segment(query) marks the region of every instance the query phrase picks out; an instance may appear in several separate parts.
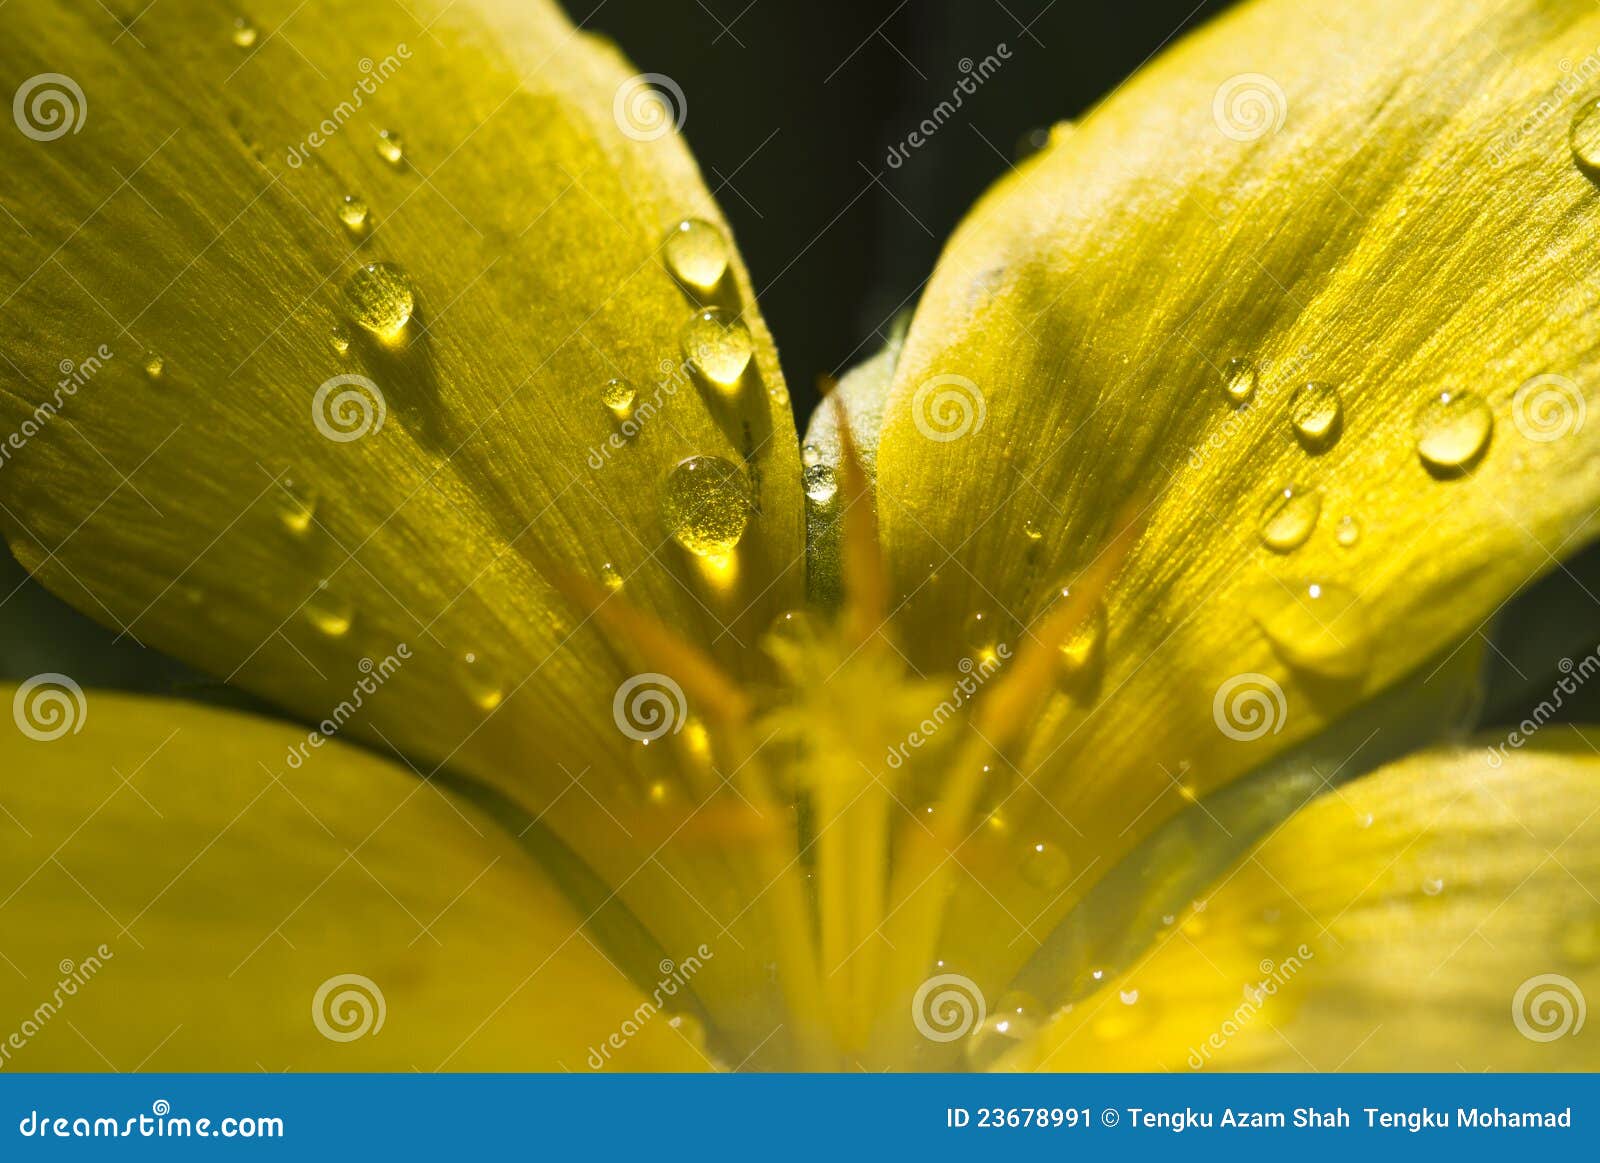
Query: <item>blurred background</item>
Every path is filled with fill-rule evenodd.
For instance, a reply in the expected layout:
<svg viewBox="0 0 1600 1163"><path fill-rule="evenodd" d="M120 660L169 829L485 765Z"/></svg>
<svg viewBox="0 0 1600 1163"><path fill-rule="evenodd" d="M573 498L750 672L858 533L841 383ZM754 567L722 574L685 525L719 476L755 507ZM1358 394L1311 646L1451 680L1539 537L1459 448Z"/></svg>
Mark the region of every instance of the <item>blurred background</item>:
<svg viewBox="0 0 1600 1163"><path fill-rule="evenodd" d="M573 21L614 39L639 69L671 76L687 98L684 134L733 229L774 335L801 426L816 405L818 376L837 376L875 351L896 314L913 306L945 240L973 202L1056 121L1079 117L1167 44L1230 6L1222 0L675 0L563 0ZM120 641L34 584L7 553L0 553L0 679L21 679L43 670L68 670L85 686L121 687L249 706L253 701L127 639ZM1491 637L1482 723L1514 724L1549 693L1561 657L1578 657L1600 639L1600 550L1598 546L1561 565L1504 608ZM891 168L886 155L988 57L996 66L925 145ZM1600 721L1600 688L1586 687L1561 710L1561 720Z"/></svg>

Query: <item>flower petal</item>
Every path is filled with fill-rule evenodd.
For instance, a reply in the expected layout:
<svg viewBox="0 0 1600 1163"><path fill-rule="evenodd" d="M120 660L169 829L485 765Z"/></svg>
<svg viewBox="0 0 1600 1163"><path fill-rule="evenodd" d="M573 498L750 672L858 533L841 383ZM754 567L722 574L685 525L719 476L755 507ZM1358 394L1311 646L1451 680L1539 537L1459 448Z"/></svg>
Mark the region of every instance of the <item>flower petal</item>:
<svg viewBox="0 0 1600 1163"><path fill-rule="evenodd" d="M253 3L253 43L241 46L230 14L194 0L160 4L119 28L101 8L19 0L0 12L2 72L29 90L33 132L0 133L10 235L0 259L0 348L16 373L0 381L0 432L16 433L0 464L0 521L19 559L53 590L106 624L318 722L351 699L362 665L409 646L412 658L340 728L348 734L489 783L552 828L659 926L685 914L684 889L621 841L656 781L674 778L686 733L646 751L614 721L613 695L638 666L548 585L549 566L607 580L743 676L762 663L751 644L776 613L802 600L803 515L793 424L774 349L754 306L750 281L673 122L688 107L667 79L643 75L544 2L422 0L412 5ZM694 455L722 457L734 483L720 494L744 538L715 569L669 536L662 497L673 466ZM684 349L685 327L708 307L742 319L753 355L740 376L741 336L715 329ZM61 76L81 90L82 125L58 135L41 121L51 89L73 99ZM606 405L610 379L630 380L636 395L625 419ZM685 253L664 241L686 219L701 220ZM682 884L698 887L670 849L660 856ZM671 949L696 940L688 931L662 935Z"/></svg>
<svg viewBox="0 0 1600 1163"><path fill-rule="evenodd" d="M1600 991L1600 761L1593 734L1552 727L1524 750L1478 746L1420 754L1320 797L1292 817L1230 870L1134 964L1062 1013L1004 1064L1021 1069L1555 1070L1594 1068L1592 1032L1581 1027L1580 1014Z"/></svg>
<svg viewBox="0 0 1600 1163"><path fill-rule="evenodd" d="M8 1045L8 1069L218 1070L467 1069L704 1069L706 1059L669 1014L640 1010L649 1001L590 943L583 920L514 841L464 801L356 748L334 742L308 749L304 731L260 718L108 692L25 685L0 689L19 724L0 733L0 929L0 1019L25 1040Z"/></svg>
<svg viewBox="0 0 1600 1163"><path fill-rule="evenodd" d="M1600 493L1599 425L1583 422L1600 360L1585 272L1600 213L1600 190L1573 161L1567 126L1583 104L1566 96L1564 67L1600 42L1594 9L1528 2L1423 8L1360 0L1330 13L1270 0L1244 6L1171 50L985 197L952 240L918 310L896 369L877 453L877 503L901 610L900 640L920 670L945 669L982 646L957 632L975 614L992 637L1015 642L1051 592L1088 568L1129 498L1143 511L1145 534L1110 596L1093 658L1041 717L1009 807L1008 844L1053 845L1061 914L1162 819L1305 740L1475 633L1507 598L1591 537ZM1033 911L969 882L961 891L1015 935ZM1341 417L1330 419L1330 395L1295 393L1313 381L1339 392ZM1226 391L1235 373L1252 385L1246 407ZM1292 502L1262 529L1288 486Z"/></svg>

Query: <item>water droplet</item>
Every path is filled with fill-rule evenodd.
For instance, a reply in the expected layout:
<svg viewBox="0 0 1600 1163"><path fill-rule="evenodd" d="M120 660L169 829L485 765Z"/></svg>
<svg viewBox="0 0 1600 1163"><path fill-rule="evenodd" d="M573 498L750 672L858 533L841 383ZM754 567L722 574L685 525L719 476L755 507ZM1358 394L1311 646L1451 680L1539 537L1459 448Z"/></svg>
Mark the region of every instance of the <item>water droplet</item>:
<svg viewBox="0 0 1600 1163"><path fill-rule="evenodd" d="M364 230L368 219L369 209L365 201L354 195L345 195L339 205L338 211L340 219L351 232L358 234Z"/></svg>
<svg viewBox="0 0 1600 1163"><path fill-rule="evenodd" d="M622 589L624 585L624 579L621 573L613 563L606 561L600 568L600 574L602 582L608 590L614 593Z"/></svg>
<svg viewBox="0 0 1600 1163"><path fill-rule="evenodd" d="M404 157L404 145L403 140L397 132L387 129L379 130L376 145L377 151L384 160L397 167L403 163Z"/></svg>
<svg viewBox="0 0 1600 1163"><path fill-rule="evenodd" d="M1034 1035L1038 1028L1041 1008L1033 997L1019 991L1012 991L1003 995L993 1012L965 1043L966 1059L969 1066L979 1070L994 1066L1001 1058Z"/></svg>
<svg viewBox="0 0 1600 1163"><path fill-rule="evenodd" d="M691 218L682 221L671 231L664 243L665 258L669 269L675 277L695 291L708 292L714 289L721 280L728 266L728 248L721 232L716 226L699 219Z"/></svg>
<svg viewBox="0 0 1600 1163"><path fill-rule="evenodd" d="M697 1017L691 1014L675 1014L668 1019L668 1025L679 1033L697 1049L704 1051L706 1044L706 1032L703 1022Z"/></svg>
<svg viewBox="0 0 1600 1163"><path fill-rule="evenodd" d="M504 688L486 661L474 652L468 652L462 655L458 669L463 689L473 704L483 711L494 711L504 699Z"/></svg>
<svg viewBox="0 0 1600 1163"><path fill-rule="evenodd" d="M1355 593L1338 584L1324 582L1292 583L1272 582L1255 604L1255 618L1281 658L1291 667L1331 679L1354 679L1365 672L1370 654L1370 631L1364 609Z"/></svg>
<svg viewBox="0 0 1600 1163"><path fill-rule="evenodd" d="M835 472L830 466L820 464L807 467L803 470L803 487L808 498L815 503L824 504L833 500L837 492L837 480Z"/></svg>
<svg viewBox="0 0 1600 1163"><path fill-rule="evenodd" d="M343 355L347 354L350 346L350 337L348 332L343 326L335 324L330 330L329 337L330 344L336 354Z"/></svg>
<svg viewBox="0 0 1600 1163"><path fill-rule="evenodd" d="M1444 391L1433 396L1418 409L1415 418L1416 448L1420 457L1430 468L1454 473L1466 469L1485 449L1493 429L1493 414L1487 403L1473 393L1465 391Z"/></svg>
<svg viewBox="0 0 1600 1163"><path fill-rule="evenodd" d="M1360 829L1364 830L1370 828L1374 821L1374 815L1370 812L1359 813L1356 817L1356 826Z"/></svg>
<svg viewBox="0 0 1600 1163"><path fill-rule="evenodd" d="M303 607L304 616L319 633L331 638L340 638L350 630L353 620L353 608L349 600L331 589L327 581L323 579Z"/></svg>
<svg viewBox="0 0 1600 1163"><path fill-rule="evenodd" d="M1569 963L1580 966L1588 966L1600 961L1600 915L1576 919L1565 928L1560 940L1560 952Z"/></svg>
<svg viewBox="0 0 1600 1163"><path fill-rule="evenodd" d="M1058 846L1046 841L1040 841L1028 845L1024 851L1021 871L1022 879L1035 887L1049 893L1056 893L1069 881L1071 874L1071 863L1069 857Z"/></svg>
<svg viewBox="0 0 1600 1163"><path fill-rule="evenodd" d="M1302 385L1293 392L1290 403L1290 419L1296 436L1308 450L1321 450L1331 446L1337 439L1342 424L1343 412L1341 395L1338 389L1329 383L1311 382Z"/></svg>
<svg viewBox="0 0 1600 1163"><path fill-rule="evenodd" d="M813 443L807 443L802 446L801 458L803 467L811 467L821 463L823 455L822 450L819 446Z"/></svg>
<svg viewBox="0 0 1600 1163"><path fill-rule="evenodd" d="M1275 552L1288 553L1305 543L1315 528L1321 511L1321 494L1317 489L1290 484L1278 490L1264 506L1260 514L1259 535L1264 545Z"/></svg>
<svg viewBox="0 0 1600 1163"><path fill-rule="evenodd" d="M372 263L357 269L346 282L344 289L345 304L355 322L384 339L392 339L400 333L411 319L415 304L410 279L401 268L389 263Z"/></svg>
<svg viewBox="0 0 1600 1163"><path fill-rule="evenodd" d="M248 18L241 15L234 20L232 29L231 38L235 45L242 48L249 48L255 44L258 36L257 30Z"/></svg>
<svg viewBox="0 0 1600 1163"><path fill-rule="evenodd" d="M300 537L308 533L313 523L318 500L317 495L314 491L296 486L291 482L285 481L280 484L276 498L278 515L283 525L291 534Z"/></svg>
<svg viewBox="0 0 1600 1163"><path fill-rule="evenodd" d="M1589 171L1600 171L1600 101L1590 100L1574 114L1569 131L1569 140L1575 162L1582 168Z"/></svg>
<svg viewBox="0 0 1600 1163"><path fill-rule="evenodd" d="M993 651L997 641L996 632L996 622L993 615L983 609L969 612L963 623L963 635L966 645L972 650L980 653Z"/></svg>
<svg viewBox="0 0 1600 1163"><path fill-rule="evenodd" d="M1103 602L1096 601L1082 622L1070 631L1059 647L1060 679L1069 690L1079 690L1090 680L1098 669L1107 632L1107 611ZM1036 614L1032 625L1037 628L1055 607L1070 596L1070 586L1062 585L1052 590L1046 597Z"/></svg>
<svg viewBox="0 0 1600 1163"><path fill-rule="evenodd" d="M1422 890L1425 895L1430 896L1437 896L1444 890L1444 882L1442 878L1433 877L1425 879L1422 884Z"/></svg>
<svg viewBox="0 0 1600 1163"><path fill-rule="evenodd" d="M1044 532L1043 528L1031 519L1024 520L1023 529L1024 536L1031 542L1038 542L1042 540L1044 536Z"/></svg>
<svg viewBox="0 0 1600 1163"><path fill-rule="evenodd" d="M1258 381L1258 370L1252 361L1241 358L1229 359L1222 369L1222 381L1224 392L1229 402L1237 407L1247 405L1255 393Z"/></svg>
<svg viewBox="0 0 1600 1163"><path fill-rule="evenodd" d="M630 412L636 397L635 389L628 380L621 378L612 378L604 383L600 390L600 396L603 404L619 417L624 417Z"/></svg>
<svg viewBox="0 0 1600 1163"><path fill-rule="evenodd" d="M1354 546L1359 540L1361 533L1361 527L1358 519L1350 515L1345 515L1338 521L1336 528L1336 541L1340 546L1348 548Z"/></svg>
<svg viewBox="0 0 1600 1163"><path fill-rule="evenodd" d="M724 390L737 385L752 356L753 342L748 329L743 322L715 308L709 308L695 313L684 327L681 337L681 345L684 357L693 363L706 378Z"/></svg>
<svg viewBox="0 0 1600 1163"><path fill-rule="evenodd" d="M146 357L143 367L147 377L153 380L161 378L165 367L164 358L158 354L151 354Z"/></svg>
<svg viewBox="0 0 1600 1163"><path fill-rule="evenodd" d="M662 497L662 513L667 530L686 549L700 557L726 556L738 545L753 509L748 484L742 470L724 458L704 455L686 459L673 468L667 480Z"/></svg>

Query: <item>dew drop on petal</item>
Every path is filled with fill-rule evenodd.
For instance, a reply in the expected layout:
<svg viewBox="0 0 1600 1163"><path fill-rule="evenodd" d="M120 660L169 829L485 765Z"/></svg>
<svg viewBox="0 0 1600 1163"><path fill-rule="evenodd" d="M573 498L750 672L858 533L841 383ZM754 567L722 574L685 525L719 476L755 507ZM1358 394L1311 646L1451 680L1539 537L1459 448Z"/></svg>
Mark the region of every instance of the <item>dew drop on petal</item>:
<svg viewBox="0 0 1600 1163"><path fill-rule="evenodd" d="M1059 891L1071 877L1071 865L1069 857L1057 846L1047 841L1039 841L1026 845L1021 865L1021 876L1027 883L1045 892L1054 893Z"/></svg>
<svg viewBox="0 0 1600 1163"><path fill-rule="evenodd" d="M1023 528L1024 535L1029 542L1038 542L1042 540L1044 536L1044 530L1040 525L1030 518L1024 521Z"/></svg>
<svg viewBox="0 0 1600 1163"><path fill-rule="evenodd" d="M1297 439L1309 450L1322 450L1332 445L1337 438L1342 424L1343 410L1341 395L1338 388L1328 383L1309 382L1297 388L1290 400L1290 420Z"/></svg>
<svg viewBox="0 0 1600 1163"><path fill-rule="evenodd" d="M1092 676L1100 661L1107 631L1107 611L1103 602L1096 601L1083 620L1070 631L1059 647L1060 681L1070 691L1078 690ZM1060 585L1049 592L1035 614L1032 624L1036 629L1058 604L1070 596L1070 586Z"/></svg>
<svg viewBox="0 0 1600 1163"><path fill-rule="evenodd" d="M328 638L342 638L351 628L354 616L353 608L349 600L331 588L324 579L302 607L304 615L313 628Z"/></svg>
<svg viewBox="0 0 1600 1163"><path fill-rule="evenodd" d="M743 470L721 456L702 455L686 459L673 468L663 489L661 507L664 523L669 533L687 550L701 557L718 557L730 553L740 542L751 514L752 504L748 483Z"/></svg>
<svg viewBox="0 0 1600 1163"><path fill-rule="evenodd" d="M603 585L611 592L617 592L623 588L625 580L620 572L612 562L606 561L600 568L600 575Z"/></svg>
<svg viewBox="0 0 1600 1163"><path fill-rule="evenodd" d="M160 379L164 373L165 365L164 358L158 354L151 354L146 357L143 365L143 369L147 377L153 380Z"/></svg>
<svg viewBox="0 0 1600 1163"><path fill-rule="evenodd" d="M1222 370L1222 384L1225 395L1229 402L1237 407L1247 405L1256 391L1258 380L1258 370L1252 361L1242 358L1236 358L1228 360Z"/></svg>
<svg viewBox="0 0 1600 1163"><path fill-rule="evenodd" d="M753 351L753 342L749 330L741 320L727 315L719 309L709 308L693 314L681 333L682 354L713 384L725 390L736 386L750 361Z"/></svg>
<svg viewBox="0 0 1600 1163"><path fill-rule="evenodd" d="M833 500L837 493L837 478L834 469L827 465L819 464L803 468L802 481L807 498L816 503L824 504Z"/></svg>
<svg viewBox="0 0 1600 1163"><path fill-rule="evenodd" d="M231 36L232 41L237 47L248 48L255 44L258 36L258 31L251 21L247 17L240 15L233 22Z"/></svg>
<svg viewBox="0 0 1600 1163"><path fill-rule="evenodd" d="M1444 890L1444 882L1442 878L1433 877L1424 879L1421 887L1424 894L1428 896L1438 896Z"/></svg>
<svg viewBox="0 0 1600 1163"><path fill-rule="evenodd" d="M1370 629L1365 610L1354 592L1334 582L1268 582L1253 603L1253 616L1281 659L1293 668L1324 678L1348 680L1361 676L1367 668L1371 648Z"/></svg>
<svg viewBox="0 0 1600 1163"><path fill-rule="evenodd" d="M398 167L404 161L404 145L403 140L397 132L389 129L381 129L377 135L376 148L379 156L392 165Z"/></svg>
<svg viewBox="0 0 1600 1163"><path fill-rule="evenodd" d="M275 499L279 518L285 529L296 537L303 537L311 530L319 498L314 491L300 487L287 480L279 485Z"/></svg>
<svg viewBox="0 0 1600 1163"><path fill-rule="evenodd" d="M358 268L345 283L344 290L345 304L353 320L362 327L385 339L395 338L410 321L415 306L414 295L409 277L400 267L387 263L372 263Z"/></svg>
<svg viewBox="0 0 1600 1163"><path fill-rule="evenodd" d="M1415 417L1416 451L1429 468L1453 472L1467 468L1485 449L1493 429L1493 414L1488 404L1475 394L1465 391L1443 391L1431 397L1417 411Z"/></svg>
<svg viewBox="0 0 1600 1163"><path fill-rule="evenodd" d="M636 397L636 392L631 382L623 378L612 378L601 385L600 396L602 403L616 415L624 417L630 412Z"/></svg>
<svg viewBox="0 0 1600 1163"><path fill-rule="evenodd" d="M336 354L343 355L348 353L350 345L350 337L348 331L341 325L336 324L330 329L329 338L330 345Z"/></svg>
<svg viewBox="0 0 1600 1163"><path fill-rule="evenodd" d="M457 669L463 691L474 705L484 711L492 711L500 705L504 698L504 687L487 660L475 652L468 651L461 656Z"/></svg>
<svg viewBox="0 0 1600 1163"><path fill-rule="evenodd" d="M1340 546L1348 548L1353 546L1359 541L1361 534L1361 528L1359 520L1351 515L1342 516L1336 526L1335 539Z"/></svg>
<svg viewBox="0 0 1600 1163"><path fill-rule="evenodd" d="M1259 521L1259 536L1264 545L1275 552L1288 553L1305 543L1315 528L1321 512L1321 494L1317 489L1296 485L1288 485L1278 490L1263 507Z"/></svg>
<svg viewBox="0 0 1600 1163"><path fill-rule="evenodd" d="M338 212L341 222L353 233L360 233L365 227L368 219L369 209L367 203L357 196L346 194L339 203Z"/></svg>
<svg viewBox="0 0 1600 1163"><path fill-rule="evenodd" d="M691 289L702 293L712 291L724 276L728 265L728 248L722 233L716 226L700 219L690 218L682 221L670 232L664 243L664 253L668 268L675 277Z"/></svg>

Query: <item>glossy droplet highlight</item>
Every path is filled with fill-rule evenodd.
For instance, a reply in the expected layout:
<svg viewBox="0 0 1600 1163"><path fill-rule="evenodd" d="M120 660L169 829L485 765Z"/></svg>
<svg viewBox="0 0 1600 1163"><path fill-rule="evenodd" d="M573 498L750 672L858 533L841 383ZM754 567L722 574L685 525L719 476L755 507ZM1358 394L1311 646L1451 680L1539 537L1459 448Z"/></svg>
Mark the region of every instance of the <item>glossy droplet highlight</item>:
<svg viewBox="0 0 1600 1163"><path fill-rule="evenodd" d="M1354 546L1359 541L1361 533L1360 521L1352 515L1342 516L1336 526L1335 538L1338 544L1343 547L1348 548Z"/></svg>
<svg viewBox="0 0 1600 1163"><path fill-rule="evenodd" d="M687 550L701 557L719 557L730 553L742 538L752 510L749 488L744 472L730 461L718 456L696 456L679 463L669 474L662 495L662 514L667 531Z"/></svg>
<svg viewBox="0 0 1600 1163"><path fill-rule="evenodd" d="M1315 529L1321 510L1321 496L1318 490L1297 485L1289 485L1278 490L1265 504L1260 514L1258 530L1261 541L1267 548L1279 553L1288 553L1302 545Z"/></svg>
<svg viewBox="0 0 1600 1163"><path fill-rule="evenodd" d="M1331 446L1337 439L1342 425L1343 409L1341 394L1337 388L1327 383L1312 382L1301 385L1293 394L1290 403L1290 421L1297 439L1309 450L1322 450Z"/></svg>
<svg viewBox="0 0 1600 1163"><path fill-rule="evenodd" d="M1222 369L1222 384L1225 395L1229 402L1238 408L1249 403L1256 390L1258 382L1258 370L1252 361L1241 358L1235 358L1228 361Z"/></svg>
<svg viewBox="0 0 1600 1163"><path fill-rule="evenodd" d="M313 628L326 637L333 638L343 637L350 629L353 622L353 608L349 600L331 589L325 580L318 583L318 587L302 607L304 615Z"/></svg>
<svg viewBox="0 0 1600 1163"><path fill-rule="evenodd" d="M462 655L458 668L462 688L471 702L482 711L491 711L496 709L504 699L504 687L487 662L475 652L468 652Z"/></svg>
<svg viewBox="0 0 1600 1163"><path fill-rule="evenodd" d="M350 345L350 337L348 332L343 326L335 325L329 331L329 342L334 352L339 355L344 355L348 353Z"/></svg>
<svg viewBox="0 0 1600 1163"><path fill-rule="evenodd" d="M1430 398L1418 410L1415 417L1416 450L1426 465L1433 469L1454 473L1467 468L1482 454L1488 443L1493 429L1493 414L1488 404L1475 394L1465 391L1444 391Z"/></svg>
<svg viewBox="0 0 1600 1163"><path fill-rule="evenodd" d="M353 233L359 233L364 230L368 219L369 209L365 201L354 195L345 195L339 204L338 212L341 222Z"/></svg>
<svg viewBox="0 0 1600 1163"><path fill-rule="evenodd" d="M1367 668L1371 648L1370 629L1364 609L1355 593L1336 583L1316 581L1299 583L1271 582L1254 604L1254 617L1279 656L1292 668L1325 678L1346 680L1360 677Z"/></svg>
<svg viewBox="0 0 1600 1163"><path fill-rule="evenodd" d="M1032 519L1026 519L1023 525L1023 532L1024 536L1028 541L1036 543L1042 540L1044 536L1044 529Z"/></svg>
<svg viewBox="0 0 1600 1163"><path fill-rule="evenodd" d="M394 166L402 165L404 158L404 144L402 138L397 132L387 129L379 130L376 143L377 152L384 160Z"/></svg>
<svg viewBox="0 0 1600 1163"><path fill-rule="evenodd" d="M608 590L614 593L621 590L624 585L624 579L621 573L614 564L608 561L601 565L600 574L602 582Z"/></svg>
<svg viewBox="0 0 1600 1163"><path fill-rule="evenodd" d="M1574 115L1569 128L1569 141L1574 160L1579 167L1592 173L1600 171L1600 100L1591 100L1581 107Z"/></svg>
<svg viewBox="0 0 1600 1163"><path fill-rule="evenodd" d="M810 500L818 504L824 504L833 500L837 493L837 479L834 469L826 465L819 464L806 467L803 471L802 478L805 493Z"/></svg>
<svg viewBox="0 0 1600 1163"><path fill-rule="evenodd" d="M312 527L316 511L318 499L314 491L297 486L293 482L285 481L279 485L276 500L278 516L285 529L296 537L304 537Z"/></svg>
<svg viewBox="0 0 1600 1163"><path fill-rule="evenodd" d="M233 43L237 46L243 48L249 48L255 44L258 36L258 31L249 19L243 16L238 16L233 22L231 37Z"/></svg>
<svg viewBox="0 0 1600 1163"><path fill-rule="evenodd" d="M400 333L411 319L415 307L413 290L409 278L401 268L389 263L372 263L358 269L348 279L344 288L344 299L352 319L362 327L385 339L392 339Z"/></svg>
<svg viewBox="0 0 1600 1163"><path fill-rule="evenodd" d="M821 463L823 456L821 448L813 443L807 443L802 446L801 458L803 467L810 467Z"/></svg>
<svg viewBox="0 0 1600 1163"><path fill-rule="evenodd" d="M1080 623L1070 631L1059 647L1059 679L1069 692L1079 693L1099 669L1107 631L1107 611L1103 602L1096 601ZM1052 611L1072 594L1069 586L1061 585L1052 590L1041 604L1031 625L1037 630Z"/></svg>
<svg viewBox="0 0 1600 1163"><path fill-rule="evenodd" d="M717 227L700 219L690 218L679 223L669 234L664 243L664 254L668 268L675 277L691 289L702 293L712 291L722 279L728 267L728 248L722 233Z"/></svg>
<svg viewBox="0 0 1600 1163"><path fill-rule="evenodd" d="M164 358L158 354L150 354L144 361L143 368L147 377L153 380L161 378L164 372L165 365Z"/></svg>
<svg viewBox="0 0 1600 1163"><path fill-rule="evenodd" d="M626 416L630 411L636 398L636 392L633 386L628 380L621 378L614 378L605 382L600 389L600 397L603 404L618 416Z"/></svg>
<svg viewBox="0 0 1600 1163"><path fill-rule="evenodd" d="M1445 886L1442 878L1432 877L1424 879L1422 883L1422 890L1424 894L1431 897L1440 895L1443 891Z"/></svg>
<svg viewBox="0 0 1600 1163"><path fill-rule="evenodd" d="M695 313L686 324L681 337L682 354L712 383L726 390L736 386L752 356L753 342L748 329L742 321L727 315L719 309L711 308Z"/></svg>

